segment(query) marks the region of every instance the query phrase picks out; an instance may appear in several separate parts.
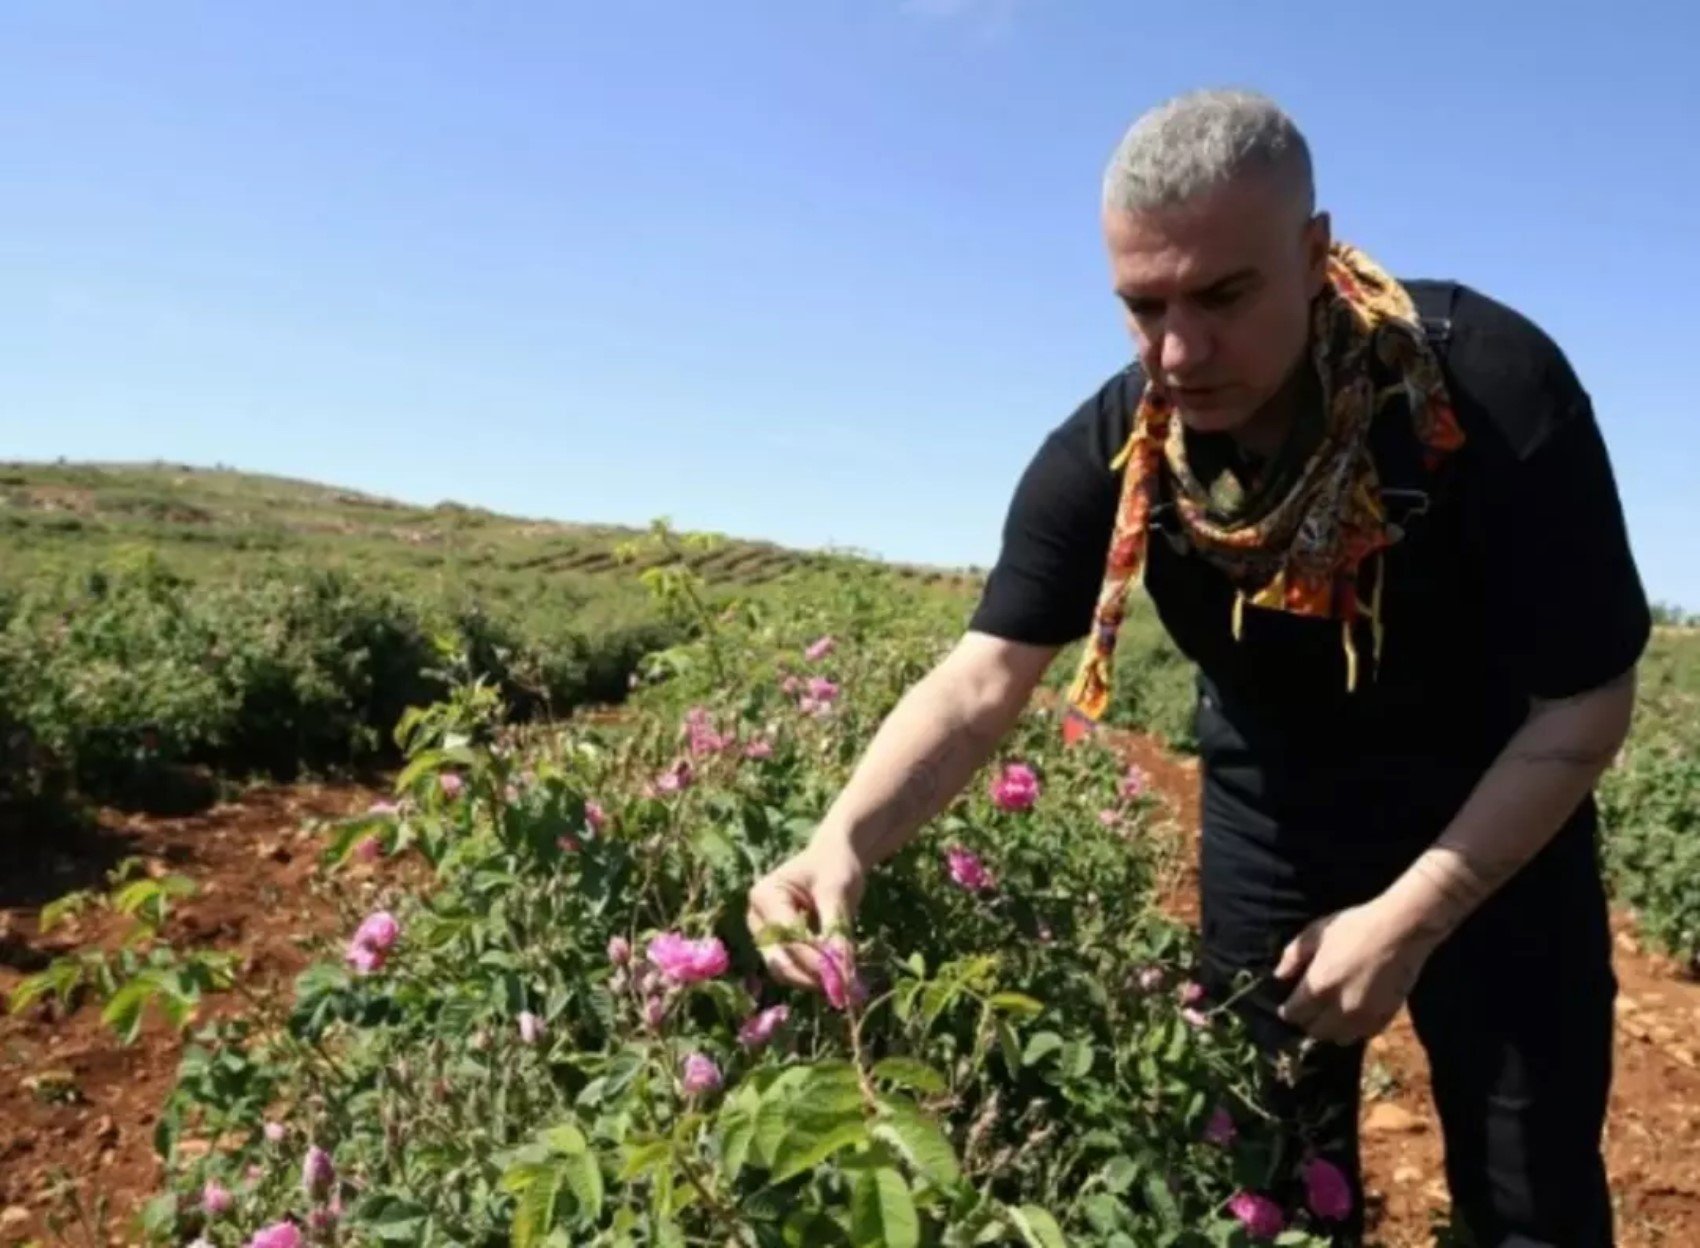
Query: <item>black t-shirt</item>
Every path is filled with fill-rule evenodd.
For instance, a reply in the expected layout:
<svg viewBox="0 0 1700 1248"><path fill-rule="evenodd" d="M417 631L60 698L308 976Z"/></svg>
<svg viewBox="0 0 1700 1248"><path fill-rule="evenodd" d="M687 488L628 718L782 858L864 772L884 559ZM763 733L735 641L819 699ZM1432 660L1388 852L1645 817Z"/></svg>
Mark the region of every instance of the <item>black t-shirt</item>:
<svg viewBox="0 0 1700 1248"><path fill-rule="evenodd" d="M1382 654L1371 663L1374 640L1367 620L1354 633L1361 668L1356 691L1348 692L1341 624L1246 606L1240 639L1231 632L1233 590L1219 570L1166 540L1178 523L1171 508L1159 507L1153 518L1144 586L1170 636L1200 670L1199 742L1207 776L1255 772L1252 799L1275 815L1330 822L1330 811L1426 830L1454 808L1526 715L1529 698L1577 694L1622 673L1636 662L1651 630L1648 606L1626 536L1618 492L1589 398L1557 344L1521 314L1465 286L1411 281L1408 288L1426 315L1450 316L1439 350L1466 444L1434 474L1421 467L1411 433L1382 421L1371 432L1385 509L1402 536L1383 554ZM1143 381L1135 367L1116 374L1045 438L1014 490L1000 553L969 626L977 631L1033 644L1064 645L1086 636L1100 586L1121 482L1109 464L1126 440Z"/></svg>

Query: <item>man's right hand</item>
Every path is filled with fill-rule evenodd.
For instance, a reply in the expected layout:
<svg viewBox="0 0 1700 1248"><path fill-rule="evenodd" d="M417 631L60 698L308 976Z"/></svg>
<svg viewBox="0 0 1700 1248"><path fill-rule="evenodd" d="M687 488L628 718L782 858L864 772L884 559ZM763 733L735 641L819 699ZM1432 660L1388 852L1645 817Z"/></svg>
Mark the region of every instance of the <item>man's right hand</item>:
<svg viewBox="0 0 1700 1248"><path fill-rule="evenodd" d="M746 921L771 975L780 982L801 988L820 989L820 954L808 943L836 935L849 942L852 922L864 888L865 869L853 850L843 842L815 841L758 881L750 890Z"/></svg>

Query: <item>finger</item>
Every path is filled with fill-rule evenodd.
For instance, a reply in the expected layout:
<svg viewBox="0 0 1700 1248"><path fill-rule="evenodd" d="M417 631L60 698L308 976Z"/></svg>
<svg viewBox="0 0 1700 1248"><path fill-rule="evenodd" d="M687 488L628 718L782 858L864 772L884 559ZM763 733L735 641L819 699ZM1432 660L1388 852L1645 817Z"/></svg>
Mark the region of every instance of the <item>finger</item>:
<svg viewBox="0 0 1700 1248"><path fill-rule="evenodd" d="M1328 1004L1307 979L1301 979L1298 985L1277 1010L1278 1017L1290 1024L1309 1030L1309 1026L1322 1015Z"/></svg>
<svg viewBox="0 0 1700 1248"><path fill-rule="evenodd" d="M1281 980L1290 979L1302 971L1314 957L1330 919L1324 918L1315 921L1308 925L1285 947L1274 973L1275 978Z"/></svg>
<svg viewBox="0 0 1700 1248"><path fill-rule="evenodd" d="M816 987L815 979L796 957L796 946L775 946L763 953L764 963L770 974L776 981L796 988L807 989Z"/></svg>

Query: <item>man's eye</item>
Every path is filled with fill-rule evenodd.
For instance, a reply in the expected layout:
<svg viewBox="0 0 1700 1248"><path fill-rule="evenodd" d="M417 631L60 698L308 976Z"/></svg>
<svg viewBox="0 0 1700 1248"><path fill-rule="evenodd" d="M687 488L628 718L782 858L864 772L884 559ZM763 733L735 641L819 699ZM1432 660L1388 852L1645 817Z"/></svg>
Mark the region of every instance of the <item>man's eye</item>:
<svg viewBox="0 0 1700 1248"><path fill-rule="evenodd" d="M1161 315L1164 309L1162 302L1150 300L1125 300L1124 303L1128 310L1133 316L1141 318L1149 318Z"/></svg>
<svg viewBox="0 0 1700 1248"><path fill-rule="evenodd" d="M1225 291L1207 291L1198 297L1200 305L1211 310L1224 310L1239 300L1243 293L1243 288L1232 288Z"/></svg>

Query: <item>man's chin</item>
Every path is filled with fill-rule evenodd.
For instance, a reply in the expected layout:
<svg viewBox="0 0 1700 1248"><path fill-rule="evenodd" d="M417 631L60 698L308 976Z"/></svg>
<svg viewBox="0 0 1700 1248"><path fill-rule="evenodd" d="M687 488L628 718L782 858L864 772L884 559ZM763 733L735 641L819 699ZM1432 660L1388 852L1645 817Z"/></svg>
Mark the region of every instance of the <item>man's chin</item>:
<svg viewBox="0 0 1700 1248"><path fill-rule="evenodd" d="M1182 399L1176 402L1173 409L1187 429L1197 433L1230 433L1245 425L1253 414L1238 403L1192 402Z"/></svg>

